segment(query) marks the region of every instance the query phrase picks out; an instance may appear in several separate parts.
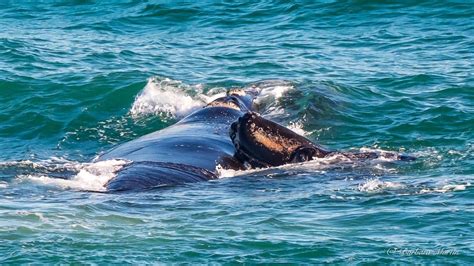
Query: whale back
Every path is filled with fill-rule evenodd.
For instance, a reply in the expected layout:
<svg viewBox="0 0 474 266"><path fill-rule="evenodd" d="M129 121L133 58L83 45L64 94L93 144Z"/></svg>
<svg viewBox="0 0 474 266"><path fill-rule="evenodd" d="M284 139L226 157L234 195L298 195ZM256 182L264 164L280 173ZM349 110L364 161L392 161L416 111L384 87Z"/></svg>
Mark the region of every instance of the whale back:
<svg viewBox="0 0 474 266"><path fill-rule="evenodd" d="M236 151L229 135L230 125L251 108L254 96L247 97L244 93L231 92L225 97L218 98L203 108L194 112L172 126L144 136L132 141L122 144L100 156L97 160L124 159L130 161L129 165L120 170L118 174L105 185L108 191L134 190L142 189L215 179L217 166L227 169L244 169L243 163L234 157Z"/></svg>
<svg viewBox="0 0 474 266"><path fill-rule="evenodd" d="M223 107L208 107L197 111L175 124L167 128L141 137L135 140L122 144L115 148L100 156L98 160L119 159L123 159L135 162L146 162L175 163L203 168L209 171L215 171L217 163L226 163L230 165L238 163L233 157L235 149L228 134L230 125L234 121L243 113L237 110Z"/></svg>
<svg viewBox="0 0 474 266"><path fill-rule="evenodd" d="M214 173L201 168L180 164L172 163L150 162L132 162L121 170L116 177L109 181L106 185L108 191L141 190L167 186L177 185L187 183L217 179L217 177Z"/></svg>

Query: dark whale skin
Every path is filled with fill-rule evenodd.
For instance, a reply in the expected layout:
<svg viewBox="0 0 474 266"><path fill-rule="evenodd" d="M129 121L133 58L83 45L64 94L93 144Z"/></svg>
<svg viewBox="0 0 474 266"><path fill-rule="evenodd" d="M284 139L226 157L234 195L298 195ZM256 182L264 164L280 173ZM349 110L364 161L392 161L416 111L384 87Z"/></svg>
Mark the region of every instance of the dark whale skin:
<svg viewBox="0 0 474 266"><path fill-rule="evenodd" d="M403 161L415 161L416 157L404 154L400 154L395 152L384 152L380 153L374 152L354 152L332 151L327 150L285 127L262 117L256 113L252 112L247 112L231 125L230 133L230 137L236 148L236 156L241 161L249 164L253 167L269 167L282 165L290 163L295 163L313 160L313 158L321 158L333 155L342 155L350 159L363 160L367 160L381 158L398 160Z"/></svg>
<svg viewBox="0 0 474 266"><path fill-rule="evenodd" d="M143 189L206 180L211 180L217 178L215 174L216 166L220 164L223 168L242 169L243 165L233 157L235 153L235 148L229 136L229 129L231 124L244 114L241 110L217 106L215 107L207 107L196 111L170 127L154 132L118 146L100 156L97 161L116 159L123 159L131 161L130 165L125 166L118 174L105 185L108 191L129 190Z"/></svg>

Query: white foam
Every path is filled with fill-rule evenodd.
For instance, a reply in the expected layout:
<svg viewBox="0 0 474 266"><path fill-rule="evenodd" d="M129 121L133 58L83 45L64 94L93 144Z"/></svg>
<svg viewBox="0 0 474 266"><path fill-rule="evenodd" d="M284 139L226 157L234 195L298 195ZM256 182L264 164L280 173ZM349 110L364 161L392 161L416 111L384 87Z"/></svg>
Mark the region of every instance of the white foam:
<svg viewBox="0 0 474 266"><path fill-rule="evenodd" d="M434 165L439 162L443 159L443 155L440 152L440 151L432 147L431 147L424 150L420 150L413 153L413 156L418 157L424 158L425 164Z"/></svg>
<svg viewBox="0 0 474 266"><path fill-rule="evenodd" d="M0 188L8 188L8 183L4 181L0 181Z"/></svg>
<svg viewBox="0 0 474 266"><path fill-rule="evenodd" d="M148 115L158 115L164 118L181 118L187 115L208 103L218 98L226 95L226 88L214 88L204 93L202 84L192 85L187 85L179 81L167 78L151 77L142 91L137 96L130 110L131 116L135 118ZM290 82L279 80L270 80L259 82L243 89L255 90L258 94L255 100L256 106L272 109L271 112L279 113L281 108L275 108L274 104L290 90L295 88Z"/></svg>
<svg viewBox="0 0 474 266"><path fill-rule="evenodd" d="M267 82L263 82L258 85L253 87L255 89L259 91L259 94L256 100L259 102L271 99L273 100L277 100L284 96L284 94L293 89L294 89L294 87L291 83L283 81L269 81Z"/></svg>
<svg viewBox="0 0 474 266"><path fill-rule="evenodd" d="M30 160L12 161L8 161L0 162L0 167L8 167L23 168L43 170L51 171L66 170L73 171L78 170L79 163L71 161L64 158L56 157L52 157L45 160L40 160L35 162Z"/></svg>
<svg viewBox="0 0 474 266"><path fill-rule="evenodd" d="M262 114L267 117L279 117L284 116L286 112L283 108L278 105L281 98L289 91L295 88L292 84L286 81L280 80L271 80L267 81L264 81L250 87L245 88L248 89L254 90L259 93L254 102L257 107ZM299 121L294 121L289 123L286 127L291 130L300 135L306 136L311 134L313 132L308 132L304 130L304 124L301 120Z"/></svg>
<svg viewBox="0 0 474 266"><path fill-rule="evenodd" d="M463 156L465 153L462 152L457 150L450 150L449 149L448 154L452 155L456 155Z"/></svg>
<svg viewBox="0 0 474 266"><path fill-rule="evenodd" d="M287 170L298 171L325 172L321 171L332 167L339 166L346 164L352 164L354 161L341 154L335 154L330 156L322 158L313 158L313 160L307 162L286 164L284 165L268 168L257 168L245 170L240 170L224 169L219 164L216 168L216 172L220 178L241 176L245 175L262 173L261 172L270 170L274 171L278 170L289 171Z"/></svg>
<svg viewBox="0 0 474 266"><path fill-rule="evenodd" d="M44 185L48 185L55 186L66 189L72 189L92 191L105 191L104 185L115 176L117 171L130 162L123 160L108 160L94 163L76 164L75 168L80 172L70 179L53 178L46 175L25 175L18 178L30 181Z"/></svg>
<svg viewBox="0 0 474 266"><path fill-rule="evenodd" d="M224 178L240 176L257 172L261 170L261 169L242 170L224 169L221 165L217 165L216 168L216 173L219 179L220 178Z"/></svg>
<svg viewBox="0 0 474 266"><path fill-rule="evenodd" d="M310 135L310 132L305 131L303 127L304 127L303 122L301 121L297 121L295 122L290 122L286 127L296 133L300 135L305 136Z"/></svg>
<svg viewBox="0 0 474 266"><path fill-rule="evenodd" d="M266 110L265 106L269 106L267 112L274 112L279 112L281 108L274 108L270 111L270 108L274 107L273 105L278 102L280 98L281 98L289 91L294 89L294 87L291 83L284 81L278 80L270 81L264 81L251 86L250 88L257 91L258 95L255 100L255 104L261 108Z"/></svg>
<svg viewBox="0 0 474 266"><path fill-rule="evenodd" d="M446 184L436 188L426 188L419 191L419 194L436 193L445 193L455 191L461 191L466 190L467 186L468 187L472 185L468 182L467 183L461 184Z"/></svg>
<svg viewBox="0 0 474 266"><path fill-rule="evenodd" d="M35 168L39 166L39 164L29 160L23 160L21 161L6 161L0 162L0 167L26 167Z"/></svg>
<svg viewBox="0 0 474 266"><path fill-rule="evenodd" d="M399 160L398 157L393 155L398 155L398 153L397 152L385 150L375 147L373 148L363 147L359 149L359 152L364 153L375 153L378 155L377 159L371 161L375 162L391 162Z"/></svg>
<svg viewBox="0 0 474 266"><path fill-rule="evenodd" d="M145 115L158 115L171 118L180 118L205 105L207 98L199 97L194 98L191 94L193 93L202 94L201 85L197 85L193 87L186 85L179 81L168 79L169 78L161 79L152 76L148 81L141 93L137 96L131 108L130 113L133 117L139 117Z"/></svg>
<svg viewBox="0 0 474 266"><path fill-rule="evenodd" d="M362 192L370 192L368 193L381 192L386 190L397 189L401 189L405 187L405 185L401 183L395 182L386 181L382 181L378 179L372 178L374 179L368 179L363 183L358 185L358 190Z"/></svg>
<svg viewBox="0 0 474 266"><path fill-rule="evenodd" d="M205 94L199 94L198 96L202 102L206 104L211 102L218 98L223 97L224 97L227 95L225 91L223 92L219 92L211 91L210 90L209 95Z"/></svg>

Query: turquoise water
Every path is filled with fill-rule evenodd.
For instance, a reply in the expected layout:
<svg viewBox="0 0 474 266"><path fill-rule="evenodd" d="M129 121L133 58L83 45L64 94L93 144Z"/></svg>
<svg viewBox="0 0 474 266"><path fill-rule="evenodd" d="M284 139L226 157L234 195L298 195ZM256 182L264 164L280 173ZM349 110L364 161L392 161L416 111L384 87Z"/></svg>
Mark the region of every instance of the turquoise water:
<svg viewBox="0 0 474 266"><path fill-rule="evenodd" d="M163 1L1 1L0 9L0 263L154 263L158 262L325 263L472 263L474 251L473 226L474 125L474 3L470 1L346 1L264 1L258 2L198 1L194 3ZM267 95L261 97L262 113L331 149L355 150L400 151L418 156L417 162L405 163L382 160L367 162L344 162L330 159L260 171L224 172L219 180L137 193L108 194L99 192L102 182L116 166L90 164L94 157L118 144L170 125L220 92L235 86L245 86L264 79Z"/></svg>

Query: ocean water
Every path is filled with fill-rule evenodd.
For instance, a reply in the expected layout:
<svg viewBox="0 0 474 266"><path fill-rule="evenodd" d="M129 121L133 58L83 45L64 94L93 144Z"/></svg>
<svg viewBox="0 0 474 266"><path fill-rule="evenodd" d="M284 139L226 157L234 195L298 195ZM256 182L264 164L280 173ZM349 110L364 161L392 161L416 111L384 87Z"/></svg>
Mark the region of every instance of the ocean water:
<svg viewBox="0 0 474 266"><path fill-rule="evenodd" d="M199 263L384 263L468 264L474 261L474 1L373 1L369 0L317 1L5 1L0 5L0 264L34 263L125 263L129 264L186 262ZM219 170L219 180L133 193L103 193L102 185L121 167L122 161L90 163L96 156L121 143L169 126L229 88L256 84L264 89L258 101L264 115L287 126L330 149L404 152L419 157L416 162L397 162L386 159L358 163L331 157L306 163L252 171Z"/></svg>

